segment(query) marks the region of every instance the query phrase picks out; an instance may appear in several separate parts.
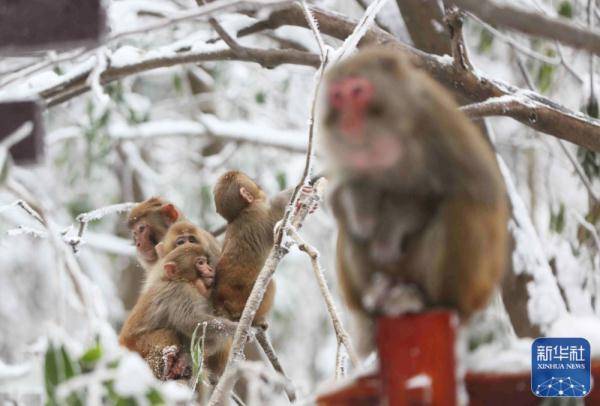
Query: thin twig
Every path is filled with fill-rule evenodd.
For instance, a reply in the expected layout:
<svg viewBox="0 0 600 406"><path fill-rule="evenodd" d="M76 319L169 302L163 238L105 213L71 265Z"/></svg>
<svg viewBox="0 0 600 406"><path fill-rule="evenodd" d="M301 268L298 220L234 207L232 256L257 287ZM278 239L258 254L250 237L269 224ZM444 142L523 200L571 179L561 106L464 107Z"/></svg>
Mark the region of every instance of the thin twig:
<svg viewBox="0 0 600 406"><path fill-rule="evenodd" d="M78 231L76 237L67 238L66 242L71 246L74 253L77 253L80 245L83 239L83 235L89 222L99 220L110 214L121 214L130 211L136 203L129 203L122 203L108 206L78 215L76 219L78 223Z"/></svg>
<svg viewBox="0 0 600 406"><path fill-rule="evenodd" d="M314 117L316 108L317 98L323 78L323 73L327 59L324 60L316 74L313 95L311 102L311 115L309 119L308 146L304 171L301 180L296 187L286 208L284 218L279 223L274 240L274 245L264 265L255 282L252 290L248 298L240 319L234 337L232 346L222 379L218 383L210 397L208 405L213 406L222 404L230 389L230 379L235 379L233 372L243 357L243 350L249 336L249 331L257 311L261 303L267 286L275 272L278 265L288 251L288 247L283 244L283 238L292 222L302 223L294 218L299 213L294 211L297 206L300 190L309 182L314 152Z"/></svg>
<svg viewBox="0 0 600 406"><path fill-rule="evenodd" d="M336 348L336 359L335 376L336 380L342 379L346 374L345 367L345 356L343 352L343 344L338 340Z"/></svg>
<svg viewBox="0 0 600 406"><path fill-rule="evenodd" d="M269 360L275 371L279 373L288 381L288 385L286 387L286 394L291 402L295 402L297 398L296 392L293 387L293 383L285 372L278 358L270 340L265 330L259 328L255 335L256 339L258 343Z"/></svg>
<svg viewBox="0 0 600 406"><path fill-rule="evenodd" d="M298 245L299 249L307 254L310 258L313 270L319 286L322 295L326 303L326 306L332 322L337 339L343 344L347 351L353 366L358 366L359 362L359 358L351 342L349 334L346 331L339 315L326 281L322 267L319 260L319 254L317 250L309 244L305 242L297 232L290 230L292 237Z"/></svg>
<svg viewBox="0 0 600 406"><path fill-rule="evenodd" d="M391 28L380 20L380 18L376 17L375 18L375 22L378 27L385 31L389 33L393 33L392 32ZM356 0L356 1L363 10L364 11L366 10L369 5L365 0Z"/></svg>
<svg viewBox="0 0 600 406"><path fill-rule="evenodd" d="M312 13L307 5L305 0L302 0L301 3L302 9L304 13L309 27L314 36L318 46L321 60L323 62L326 58L326 52L327 52L325 43L319 30L318 29L318 25Z"/></svg>
<svg viewBox="0 0 600 406"><path fill-rule="evenodd" d="M514 39L495 28L471 13L464 13L467 15L473 20L479 23L483 27L497 38L506 43L518 51L529 57L540 61L541 62L555 66L561 64L561 58L553 58L535 51L514 40Z"/></svg>

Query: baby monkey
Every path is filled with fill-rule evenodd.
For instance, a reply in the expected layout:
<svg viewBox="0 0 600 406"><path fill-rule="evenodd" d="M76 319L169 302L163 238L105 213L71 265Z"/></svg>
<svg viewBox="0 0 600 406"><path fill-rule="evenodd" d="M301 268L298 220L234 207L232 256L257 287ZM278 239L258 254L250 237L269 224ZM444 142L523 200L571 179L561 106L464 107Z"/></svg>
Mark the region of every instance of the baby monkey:
<svg viewBox="0 0 600 406"><path fill-rule="evenodd" d="M188 282L192 284L204 298L209 298L215 279L215 271L208 261L208 255L203 246L192 243L186 243L180 245L164 257L164 263L163 268L164 270L163 281L184 282Z"/></svg>

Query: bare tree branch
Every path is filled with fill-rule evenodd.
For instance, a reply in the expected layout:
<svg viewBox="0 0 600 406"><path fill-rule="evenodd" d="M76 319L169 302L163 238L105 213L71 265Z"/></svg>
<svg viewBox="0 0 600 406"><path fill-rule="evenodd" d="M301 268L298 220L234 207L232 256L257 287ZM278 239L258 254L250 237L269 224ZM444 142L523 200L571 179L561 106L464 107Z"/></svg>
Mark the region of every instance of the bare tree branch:
<svg viewBox="0 0 600 406"><path fill-rule="evenodd" d="M437 0L396 0L397 5L415 47L429 53L440 55L450 54L451 51L449 38L444 27L444 11Z"/></svg>
<svg viewBox="0 0 600 406"><path fill-rule="evenodd" d="M359 365L359 358L350 340L350 337L343 326L342 322L326 282L323 270L319 260L319 254L317 250L302 239L296 232L292 232L292 237L296 242L300 250L305 252L310 258L313 270L323 297L326 303L327 309L331 319L337 339L339 344L343 344L349 356L352 363L355 367Z"/></svg>
<svg viewBox="0 0 600 406"><path fill-rule="evenodd" d="M382 22L379 17L376 17L375 20L376 25L383 30L389 33L391 33L392 32L389 26ZM356 0L356 1L361 8L362 8L364 12L370 4L365 0Z"/></svg>
<svg viewBox="0 0 600 406"><path fill-rule="evenodd" d="M221 60L255 62L267 68L274 68L283 64L291 64L318 67L319 63L319 57L312 53L288 49L284 50L273 49L267 50L247 47L243 47L243 54L230 49L226 49L208 52L195 52L181 53L174 56L164 56L145 59L136 63L120 67L111 67L105 70L100 77L100 82L104 85L116 80L132 75L154 69L174 66L182 64ZM46 106L51 107L64 102L90 90L90 86L85 82L92 70L88 70L67 81L40 92L40 96L46 100Z"/></svg>
<svg viewBox="0 0 600 406"><path fill-rule="evenodd" d="M284 379L287 380L288 384L285 389L287 395L290 402L295 402L297 396L293 387L293 384L291 380L285 372L282 366L269 338L264 330L259 329L255 335L257 341L265 354L269 360L275 371L281 374Z"/></svg>
<svg viewBox="0 0 600 406"><path fill-rule="evenodd" d="M537 12L522 9L505 4L501 5L492 0L450 0L457 6L472 13L488 23L498 26L503 26L527 34L548 39L559 41L574 48L583 49L600 56L600 32L574 24L564 19L544 16Z"/></svg>
<svg viewBox="0 0 600 406"><path fill-rule="evenodd" d="M440 57L422 52L399 41L394 37L379 29L371 28L362 40L362 44L376 44L389 46L404 52L411 63L427 72L451 90L456 91L473 102L481 102L491 98L506 96L519 96L514 99L515 105L505 115L514 119L538 131L546 133L595 151L600 151L600 121L567 108L534 92L521 89L499 80L465 69L457 69L455 65ZM265 19L239 31L238 36L258 32L264 29L274 29L281 26L288 25L308 27L299 6L294 5L287 8L274 11ZM342 15L314 7L310 7L319 24L320 31L324 34L340 39L345 39L354 29L356 22ZM535 106L532 111L530 104ZM521 105L517 109L516 104Z"/></svg>
<svg viewBox="0 0 600 406"><path fill-rule="evenodd" d="M472 102L481 102L490 98L520 95L514 102L521 104L519 108L511 108L506 115L534 129L557 137L595 151L600 151L600 121L580 113L573 111L534 92L528 92L506 83L465 69L458 69L445 59L415 49L399 41L391 35L378 28L372 28L363 36L362 43L386 45L402 51L412 63L426 71L448 88L461 94ZM269 68L288 63L315 67L319 65L319 57L312 53L293 50L268 50L243 47L243 54L230 49L226 49L207 52L183 52L174 56L150 58L125 66L108 68L100 77L101 84L105 84L121 78L148 70L182 64L218 60L231 60L255 62ZM309 27L300 5L293 5L286 8L273 11L268 17L238 32L239 36L287 25ZM61 103L89 90L86 79L91 72L88 70L60 84L45 90L40 93L50 107ZM356 26L356 22L341 15L317 8L311 7L322 33L341 39L348 37ZM533 116L529 107L532 103L536 106Z"/></svg>
<svg viewBox="0 0 600 406"><path fill-rule="evenodd" d="M451 48L454 64L458 69L463 69L468 71L472 71L473 67L469 59L466 45L464 40L462 28L463 24L463 18L460 12L457 8L450 8L447 12L444 19L450 31L451 44Z"/></svg>

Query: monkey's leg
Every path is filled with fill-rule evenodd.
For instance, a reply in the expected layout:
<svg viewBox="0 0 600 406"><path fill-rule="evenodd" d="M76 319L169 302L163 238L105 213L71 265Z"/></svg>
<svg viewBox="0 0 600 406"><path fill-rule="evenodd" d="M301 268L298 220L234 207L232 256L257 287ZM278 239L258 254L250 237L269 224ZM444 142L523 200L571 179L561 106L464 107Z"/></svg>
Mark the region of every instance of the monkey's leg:
<svg viewBox="0 0 600 406"><path fill-rule="evenodd" d="M275 370L283 376L288 383L291 383L291 381L288 377L283 368L267 335L265 330L259 328L255 335L258 342L267 357ZM294 402L296 399L296 395L295 391L291 385L287 385L285 390L290 402Z"/></svg>
<svg viewBox="0 0 600 406"><path fill-rule="evenodd" d="M182 377L177 371L184 372L181 363L177 365L181 350L181 343L175 331L168 329L159 329L140 335L136 343L140 354L145 358L153 372L158 379L176 379ZM174 371L171 370L175 367Z"/></svg>

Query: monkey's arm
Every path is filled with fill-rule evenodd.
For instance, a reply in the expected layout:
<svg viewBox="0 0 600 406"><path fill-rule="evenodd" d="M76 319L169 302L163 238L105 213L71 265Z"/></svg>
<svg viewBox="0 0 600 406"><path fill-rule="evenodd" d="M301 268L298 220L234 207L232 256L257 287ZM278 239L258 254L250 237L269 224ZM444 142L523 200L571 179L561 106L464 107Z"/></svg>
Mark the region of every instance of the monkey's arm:
<svg viewBox="0 0 600 406"><path fill-rule="evenodd" d="M274 217L278 220L282 218L285 212L285 209L291 198L294 190L294 188L290 188L285 190L281 191L277 194L270 200L271 212Z"/></svg>
<svg viewBox="0 0 600 406"><path fill-rule="evenodd" d="M169 305L166 308L168 324L173 328L190 339L198 326L198 333L201 334L203 330L202 324L206 322L206 329L205 344L207 353L211 354L219 348L219 344L234 334L238 324L229 320L212 316L210 307L207 300L198 292L194 286L188 283L170 283L169 295L170 299Z"/></svg>

